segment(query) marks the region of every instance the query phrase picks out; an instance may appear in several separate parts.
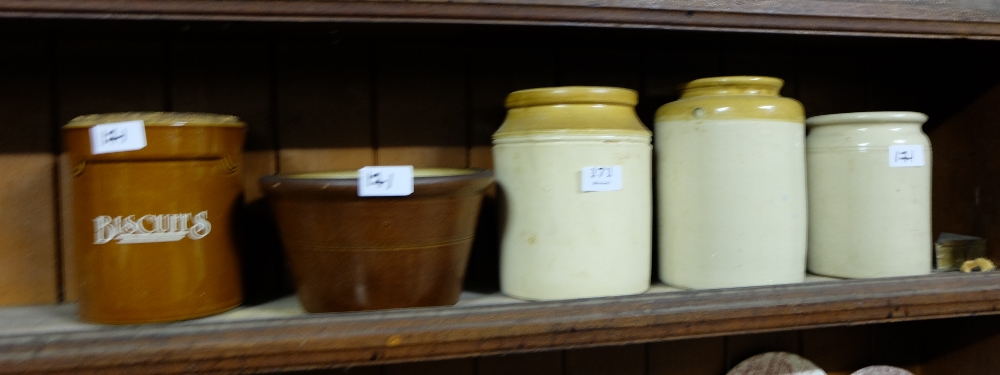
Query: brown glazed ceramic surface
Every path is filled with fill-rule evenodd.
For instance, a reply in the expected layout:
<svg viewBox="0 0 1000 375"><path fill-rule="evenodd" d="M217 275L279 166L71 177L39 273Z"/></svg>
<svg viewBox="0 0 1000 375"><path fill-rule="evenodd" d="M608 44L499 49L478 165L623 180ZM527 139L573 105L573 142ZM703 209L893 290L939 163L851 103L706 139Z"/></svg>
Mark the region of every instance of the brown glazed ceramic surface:
<svg viewBox="0 0 1000 375"><path fill-rule="evenodd" d="M424 170L416 169L413 194L405 197L358 197L357 171L320 174L263 177L261 183L271 202L303 307L310 312L326 312L451 305L458 301L475 229L483 192L493 181L491 173L483 170Z"/></svg>
<svg viewBox="0 0 1000 375"><path fill-rule="evenodd" d="M245 134L244 125L234 117L202 114L130 113L83 116L73 120L63 129L66 149L72 162L73 213L77 271L79 286L79 312L81 320L110 324L152 323L189 319L227 311L242 302L239 263L232 226L232 213L240 203L242 194L241 149ZM96 124L144 119L148 146L141 150L93 155L90 148L89 128Z"/></svg>

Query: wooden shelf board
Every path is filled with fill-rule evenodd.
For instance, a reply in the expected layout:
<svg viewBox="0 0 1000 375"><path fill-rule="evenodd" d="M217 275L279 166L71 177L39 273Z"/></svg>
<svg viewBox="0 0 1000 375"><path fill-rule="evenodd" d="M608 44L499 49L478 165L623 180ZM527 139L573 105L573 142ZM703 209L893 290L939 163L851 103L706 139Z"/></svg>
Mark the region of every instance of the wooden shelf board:
<svg viewBox="0 0 1000 375"><path fill-rule="evenodd" d="M217 316L180 323L122 327L93 325L76 322L74 305L23 307L0 309L0 373L38 374L51 373L121 373L144 374L286 370L383 363L553 349L622 344L815 327L951 317L996 313L1000 302L1000 273L978 274L949 274L916 277L848 281L814 278L805 284L697 291L682 291L660 285L641 295L551 302L524 302L497 294L465 293L458 306L333 314L304 314L293 296L258 306L240 308Z"/></svg>
<svg viewBox="0 0 1000 375"><path fill-rule="evenodd" d="M581 26L763 32L951 38L1000 39L1000 4L989 0L963 1L960 5L932 0L916 0L904 2L885 0L792 0L720 2L714 0L664 1L631 0L463 0L444 2L431 0L397 1L378 0L362 1L305 1L115 0L0 0L0 17L33 18L204 20L322 22L399 22Z"/></svg>

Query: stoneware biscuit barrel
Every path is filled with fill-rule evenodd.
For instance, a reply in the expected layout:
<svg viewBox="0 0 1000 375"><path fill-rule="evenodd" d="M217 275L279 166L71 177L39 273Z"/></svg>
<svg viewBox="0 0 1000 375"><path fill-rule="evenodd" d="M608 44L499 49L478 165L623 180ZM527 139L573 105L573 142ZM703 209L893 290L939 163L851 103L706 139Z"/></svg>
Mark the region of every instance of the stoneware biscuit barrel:
<svg viewBox="0 0 1000 375"><path fill-rule="evenodd" d="M409 196L383 197L359 197L358 171L266 176L260 181L276 216L282 240L301 302L306 311L314 313L450 305L458 301L474 236L478 214L485 189L493 183L490 171L474 169L415 169L413 191Z"/></svg>
<svg viewBox="0 0 1000 375"><path fill-rule="evenodd" d="M72 175L73 238L79 297L79 315L82 320L110 324L154 323L189 319L223 312L240 304L242 300L241 281L232 214L242 201L241 152L246 126L235 117L209 114L177 113L115 113L77 117L63 128L64 138Z"/></svg>

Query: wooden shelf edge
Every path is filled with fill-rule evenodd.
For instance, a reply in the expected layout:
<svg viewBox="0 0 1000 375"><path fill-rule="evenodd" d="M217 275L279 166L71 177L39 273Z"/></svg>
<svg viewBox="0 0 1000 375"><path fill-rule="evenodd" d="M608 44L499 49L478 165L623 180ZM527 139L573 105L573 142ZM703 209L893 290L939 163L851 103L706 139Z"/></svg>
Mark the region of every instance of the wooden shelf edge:
<svg viewBox="0 0 1000 375"><path fill-rule="evenodd" d="M137 0L124 1L110 0L34 0L0 0L0 17L150 20L193 20L318 22L380 22L494 24L644 28L721 31L940 38L1000 39L1000 5L988 10L933 7L921 4L930 1L917 1L915 5L891 5L825 1L786 0L761 3L769 5L763 7L750 3L715 7L706 0L694 0L679 4L672 2L652 3L635 0L607 0L596 3L579 0L552 0L533 2L510 0L440 2L422 1L397 2L383 1L277 1Z"/></svg>
<svg viewBox="0 0 1000 375"><path fill-rule="evenodd" d="M43 334L0 335L0 373L37 374L75 372L148 374L278 370L373 364L550 349L622 344L837 325L860 324L998 313L1000 305L1000 273L971 275L955 274L874 280L842 281L779 286L680 292L567 301L296 316L291 318L218 322L194 322L148 326L108 327L82 332L50 332Z"/></svg>

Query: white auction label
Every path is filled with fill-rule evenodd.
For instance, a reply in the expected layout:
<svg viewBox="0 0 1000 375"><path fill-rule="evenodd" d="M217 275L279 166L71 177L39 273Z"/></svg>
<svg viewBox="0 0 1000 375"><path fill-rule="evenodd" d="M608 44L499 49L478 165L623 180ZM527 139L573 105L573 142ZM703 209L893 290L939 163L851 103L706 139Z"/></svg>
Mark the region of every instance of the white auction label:
<svg viewBox="0 0 1000 375"><path fill-rule="evenodd" d="M358 177L358 195L363 197L374 196L407 196L413 193L414 189L414 171L413 166L369 166L360 169Z"/></svg>
<svg viewBox="0 0 1000 375"><path fill-rule="evenodd" d="M587 192L614 191L621 190L623 186L623 170L621 166L587 166L582 169L581 174L581 187L582 191Z"/></svg>
<svg viewBox="0 0 1000 375"><path fill-rule="evenodd" d="M889 167L920 167L925 165L924 150L923 145L893 145L889 147Z"/></svg>
<svg viewBox="0 0 1000 375"><path fill-rule="evenodd" d="M134 121L129 121L112 123L100 124L93 126L89 130L92 154L101 154L139 150L143 148L147 145L144 123L141 119Z"/></svg>

